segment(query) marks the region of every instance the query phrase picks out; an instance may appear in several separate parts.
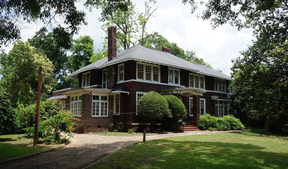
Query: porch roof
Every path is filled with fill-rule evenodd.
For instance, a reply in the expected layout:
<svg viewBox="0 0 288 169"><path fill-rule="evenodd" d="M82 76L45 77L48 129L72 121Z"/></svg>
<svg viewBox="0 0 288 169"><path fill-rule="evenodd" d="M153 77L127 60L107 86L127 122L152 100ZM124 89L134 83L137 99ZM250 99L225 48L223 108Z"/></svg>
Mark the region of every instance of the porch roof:
<svg viewBox="0 0 288 169"><path fill-rule="evenodd" d="M177 88L167 89L163 89L159 92L162 94L180 94L182 96L188 96L186 97L193 96L202 96L204 92L205 94L206 92L206 91L201 89L197 89L193 88L184 87L182 88Z"/></svg>

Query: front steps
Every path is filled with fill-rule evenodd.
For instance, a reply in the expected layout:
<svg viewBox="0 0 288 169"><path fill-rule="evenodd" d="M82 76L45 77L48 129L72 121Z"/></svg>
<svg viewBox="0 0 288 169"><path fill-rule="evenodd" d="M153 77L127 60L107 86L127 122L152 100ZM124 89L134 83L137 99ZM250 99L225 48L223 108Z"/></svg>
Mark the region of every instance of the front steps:
<svg viewBox="0 0 288 169"><path fill-rule="evenodd" d="M200 131L200 129L191 123L186 123L186 125L182 126L181 125L181 130L186 131Z"/></svg>

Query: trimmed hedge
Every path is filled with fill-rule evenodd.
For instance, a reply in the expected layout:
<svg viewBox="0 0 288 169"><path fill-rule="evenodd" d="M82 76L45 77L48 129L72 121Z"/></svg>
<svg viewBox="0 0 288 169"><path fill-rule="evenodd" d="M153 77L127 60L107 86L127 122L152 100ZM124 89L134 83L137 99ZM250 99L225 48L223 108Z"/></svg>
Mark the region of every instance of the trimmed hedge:
<svg viewBox="0 0 288 169"><path fill-rule="evenodd" d="M198 123L198 127L201 129L215 129L215 127L218 131L227 130L240 130L245 128L243 124L242 124L240 120L234 117L229 115L222 117L216 117L210 115L210 114L206 114L202 116L201 115Z"/></svg>

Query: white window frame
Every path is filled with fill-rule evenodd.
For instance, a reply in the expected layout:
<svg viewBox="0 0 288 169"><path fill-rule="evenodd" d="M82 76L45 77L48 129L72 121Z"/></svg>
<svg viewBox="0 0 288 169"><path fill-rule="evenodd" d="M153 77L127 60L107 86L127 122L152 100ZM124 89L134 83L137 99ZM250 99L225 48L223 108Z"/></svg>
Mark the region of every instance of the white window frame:
<svg viewBox="0 0 288 169"><path fill-rule="evenodd" d="M189 116L192 117L193 117L193 105L194 101L193 103L193 97L189 97ZM192 99L192 105L190 104L191 102ZM191 106L192 108L192 113L191 110Z"/></svg>
<svg viewBox="0 0 288 169"><path fill-rule="evenodd" d="M120 98L121 95L120 94L116 94L115 96L114 94L114 108L113 115L120 115L121 110L120 112L120 107L121 99L120 101L121 97ZM119 111L117 114L116 109L116 104L117 106L116 101L116 96L119 96Z"/></svg>
<svg viewBox="0 0 288 169"><path fill-rule="evenodd" d="M214 78L214 91L222 92L226 93L226 81L227 80L223 79ZM224 90L222 90L223 88L224 86Z"/></svg>
<svg viewBox="0 0 288 169"><path fill-rule="evenodd" d="M90 86L90 81L91 75L90 77L90 72L85 72L87 73L83 73L82 76L82 88L88 86ZM86 81L86 85L84 85L84 81ZM87 76L89 73L89 78L87 78ZM85 79L84 77L85 75Z"/></svg>
<svg viewBox="0 0 288 169"><path fill-rule="evenodd" d="M171 84L175 84L180 85L180 69L170 68L168 70L168 83ZM173 72L173 73L172 77L173 75L172 79L173 77L173 82L171 82L173 83L169 82L169 70L172 70ZM178 71L178 83L175 83L175 71Z"/></svg>
<svg viewBox="0 0 288 169"><path fill-rule="evenodd" d="M83 116L82 115L82 96L74 95L75 96L70 96L70 110L72 114L72 116L79 117ZM77 100L74 99L77 98Z"/></svg>
<svg viewBox="0 0 288 169"><path fill-rule="evenodd" d="M216 100L215 107L215 115L217 115L217 117L222 117L226 115L229 115L229 101L222 100L218 100L217 102ZM220 112L220 107L222 107L222 112ZM227 109L227 114L225 114L225 109ZM219 103L222 102L222 104ZM223 104L226 103L228 104ZM217 109L217 113L216 111Z"/></svg>
<svg viewBox="0 0 288 169"><path fill-rule="evenodd" d="M91 110L91 117L108 117L109 113L109 96L107 95L100 95L98 94L94 95L93 93L92 97ZM107 103L107 115L101 115L101 103ZM95 115L93 115L93 103L94 101L96 105L96 102L99 102L99 115L96 115L96 107L95 110ZM98 96L99 98L99 100L93 100L93 96ZM102 101L101 96L106 96L107 98L107 100L103 100Z"/></svg>
<svg viewBox="0 0 288 169"><path fill-rule="evenodd" d="M149 64L145 63L140 63L138 62L136 66L136 79L139 80L154 82L156 82L160 83L160 66L158 65ZM150 66L151 68L151 80L146 80L146 66ZM143 79L139 79L138 76L138 65L142 65L143 67ZM158 79L154 80L154 75L153 77L154 73L154 67L156 68L157 66L158 70Z"/></svg>
<svg viewBox="0 0 288 169"><path fill-rule="evenodd" d="M125 70L124 63L120 64L118 66L118 82L124 81L125 77L124 78L125 74ZM120 69L122 66L123 68L123 78L124 79L120 80L120 72L121 74Z"/></svg>
<svg viewBox="0 0 288 169"><path fill-rule="evenodd" d="M102 72L102 88L107 88L107 69L103 69ZM104 76L106 76L106 80L104 83Z"/></svg>
<svg viewBox="0 0 288 169"><path fill-rule="evenodd" d="M197 75L192 73L189 73L189 87L192 88L196 88L195 85L196 81L195 83L195 76L198 76L199 80L198 83L198 88L196 89L201 89L205 90L206 86L205 85L205 76L201 75ZM193 86L190 85L190 83L191 79L192 81L191 76L193 76ZM203 78L203 88L201 88L201 84L200 86L201 83L201 80L200 79Z"/></svg>
<svg viewBox="0 0 288 169"><path fill-rule="evenodd" d="M201 113L201 100L205 101L204 102L204 110L203 115L207 114L206 113L206 99L204 98L200 98L199 105L199 110L200 116L202 116Z"/></svg>
<svg viewBox="0 0 288 169"><path fill-rule="evenodd" d="M136 92L136 115L138 115L137 111L138 101L138 94L142 94L144 95L140 97L142 97L149 92ZM140 99L139 98L139 100L140 100Z"/></svg>

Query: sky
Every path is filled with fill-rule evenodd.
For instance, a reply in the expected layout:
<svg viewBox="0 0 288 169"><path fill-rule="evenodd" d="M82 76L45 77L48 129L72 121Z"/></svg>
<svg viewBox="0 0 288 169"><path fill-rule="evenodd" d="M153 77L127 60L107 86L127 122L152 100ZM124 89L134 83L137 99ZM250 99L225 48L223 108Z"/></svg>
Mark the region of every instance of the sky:
<svg viewBox="0 0 288 169"><path fill-rule="evenodd" d="M173 42L186 51L187 50L191 50L195 52L197 56L204 59L204 61L210 63L215 70L222 70L223 73L230 75L230 68L232 65L231 59L234 59L240 56L239 52L247 49L249 44L250 46L254 37L251 29L243 29L239 32L236 27L232 27L228 25L223 25L213 30L210 21L204 21L197 18L196 14L201 12L201 9L197 10L195 14L191 14L191 6L188 4L184 5L181 0L156 0L157 4L152 4L152 7L158 7L158 8L154 15L147 24L147 31L150 33L157 32L166 38L169 42ZM89 35L94 41L94 47L95 53L98 49L102 49L103 37L105 36L105 32L101 28L102 23L99 20L101 9L93 9L91 12L80 3L76 7L86 12L86 17L88 25L82 26L78 33L74 38L79 38L80 36ZM26 24L21 26L21 34L22 40L26 41L28 38L32 38L36 32L43 26L40 22L37 22L32 24ZM139 13L144 10L144 0L130 0L135 3ZM12 44L7 48L8 52L12 47Z"/></svg>

